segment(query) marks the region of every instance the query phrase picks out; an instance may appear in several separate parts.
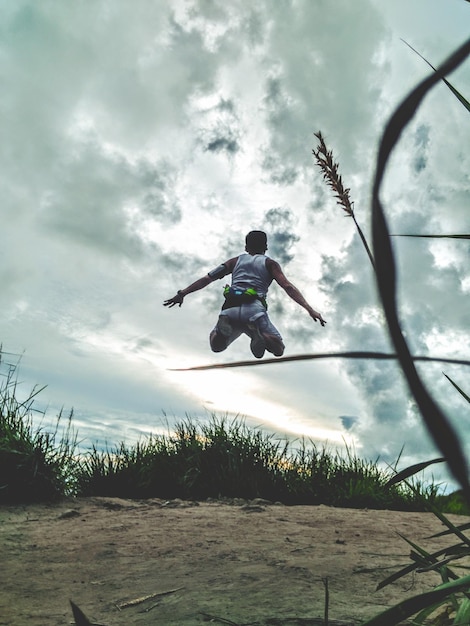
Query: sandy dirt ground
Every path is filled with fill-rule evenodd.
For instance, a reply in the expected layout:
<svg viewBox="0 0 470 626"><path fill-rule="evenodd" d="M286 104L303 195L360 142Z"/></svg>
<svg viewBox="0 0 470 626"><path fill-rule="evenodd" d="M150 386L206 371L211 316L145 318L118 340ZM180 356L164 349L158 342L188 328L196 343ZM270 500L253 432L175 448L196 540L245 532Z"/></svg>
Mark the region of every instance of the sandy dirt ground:
<svg viewBox="0 0 470 626"><path fill-rule="evenodd" d="M431 551L450 544L448 539L427 539L444 528L432 514L342 509L323 506L285 506L262 501L208 502L200 503L154 500L139 501L110 498L67 499L55 505L0 506L0 626L63 626L73 623L69 600L75 602L92 622L106 626L231 624L242 625L322 624L327 583L330 624L355 625L404 599L430 589L440 581L435 573L413 574L376 593L377 583L410 561L409 548L398 532ZM469 519L450 516L461 524Z"/></svg>

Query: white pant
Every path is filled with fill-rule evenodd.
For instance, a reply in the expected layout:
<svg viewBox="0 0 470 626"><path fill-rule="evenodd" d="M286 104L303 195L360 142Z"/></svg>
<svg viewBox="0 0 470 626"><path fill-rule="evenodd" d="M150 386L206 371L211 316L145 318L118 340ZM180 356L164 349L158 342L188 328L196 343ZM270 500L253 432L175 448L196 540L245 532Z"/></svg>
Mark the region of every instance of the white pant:
<svg viewBox="0 0 470 626"><path fill-rule="evenodd" d="M282 341L282 337L277 329L270 320L265 308L259 300L226 309L221 311L221 315L226 315L229 319L233 329L232 335L227 338L227 347L243 333L247 335L251 338L253 337L253 332L249 325L256 325L260 332L273 335Z"/></svg>

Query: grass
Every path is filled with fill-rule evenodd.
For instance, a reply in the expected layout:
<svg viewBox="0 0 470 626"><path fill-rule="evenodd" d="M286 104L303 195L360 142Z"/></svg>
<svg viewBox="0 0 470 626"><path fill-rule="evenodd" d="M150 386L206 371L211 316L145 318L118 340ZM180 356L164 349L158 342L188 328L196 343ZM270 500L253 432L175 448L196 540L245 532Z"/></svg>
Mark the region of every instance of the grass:
<svg viewBox="0 0 470 626"><path fill-rule="evenodd" d="M64 432L59 436L60 427L64 420L61 412L58 417L55 428L51 431L41 426L35 427L32 420L38 413L34 407L35 399L42 389L34 388L23 402L18 397L17 364L6 364L6 373L2 374L0 386L0 502L40 502L59 498L74 490L73 480L75 463L74 454L76 441L71 427L72 413L70 413Z"/></svg>
<svg viewBox="0 0 470 626"><path fill-rule="evenodd" d="M72 412L66 420L59 413L54 429L34 425L36 416L35 401L41 389L34 388L23 402L18 399L17 365L2 364L7 370L0 386L0 502L19 503L50 501L69 495L202 500L236 498L249 499L262 498L287 504L322 504L341 507L421 511L431 504L456 513L466 505L456 496L450 500L438 495L438 486L415 482L412 488L402 484L392 484L393 469L382 469L378 460L361 459L348 447L345 452L320 447L308 439L289 441L255 428L249 428L242 419L230 419L213 415L207 424L190 418L178 423L172 432L160 435L151 435L132 445L121 443L100 451L94 444L87 453L77 453L77 435L72 426Z"/></svg>
<svg viewBox="0 0 470 626"><path fill-rule="evenodd" d="M209 423L200 425L189 419L177 425L175 433L164 436L152 437L131 447L122 444L111 450L99 451L94 447L80 465L77 481L81 495L99 495L127 497L153 497L204 500L208 498L263 498L288 504L322 504L358 508L390 508L408 510L422 510L422 503L411 491L400 487L384 487L391 476L374 462L359 459L349 451L344 455L304 440L294 443L278 439L259 430L249 428L240 420L229 421L214 416Z"/></svg>

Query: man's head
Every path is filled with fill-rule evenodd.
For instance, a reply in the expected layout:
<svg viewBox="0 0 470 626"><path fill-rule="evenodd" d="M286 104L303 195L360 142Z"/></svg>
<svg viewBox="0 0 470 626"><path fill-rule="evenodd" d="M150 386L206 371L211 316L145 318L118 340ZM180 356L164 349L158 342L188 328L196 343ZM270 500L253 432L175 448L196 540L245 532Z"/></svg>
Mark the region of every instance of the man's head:
<svg viewBox="0 0 470 626"><path fill-rule="evenodd" d="M246 236L246 251L253 254L264 254L267 249L267 237L265 232L259 230L255 230L249 232Z"/></svg>

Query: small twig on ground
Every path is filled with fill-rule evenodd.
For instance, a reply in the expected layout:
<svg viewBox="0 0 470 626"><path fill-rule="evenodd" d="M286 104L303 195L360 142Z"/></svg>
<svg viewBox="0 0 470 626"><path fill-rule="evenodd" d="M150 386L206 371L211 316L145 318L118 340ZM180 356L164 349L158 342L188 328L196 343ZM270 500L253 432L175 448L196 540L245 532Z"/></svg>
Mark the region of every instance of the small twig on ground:
<svg viewBox="0 0 470 626"><path fill-rule="evenodd" d="M147 613L154 609L155 608L160 605L160 602L157 602L153 604L149 607L144 609L139 613Z"/></svg>
<svg viewBox="0 0 470 626"><path fill-rule="evenodd" d="M178 588L162 592L158 592L141 597L120 603L115 605L119 610L126 608L132 607L147 601L153 599L174 593L184 588L183 586Z"/></svg>
<svg viewBox="0 0 470 626"><path fill-rule="evenodd" d="M324 626L325 622L323 617L274 617L263 621L264 626L288 626L290 623L293 626ZM354 622L345 622L342 620L330 619L329 626L356 626Z"/></svg>
<svg viewBox="0 0 470 626"><path fill-rule="evenodd" d="M261 621L239 623L223 618L214 616L201 612L204 621L215 622L232 626L286 626L290 625L295 626L325 626L326 623L329 626L355 626L355 622L350 621L336 620L335 619L325 622L323 618L290 618L286 617L282 618L265 618Z"/></svg>
<svg viewBox="0 0 470 626"><path fill-rule="evenodd" d="M205 622L206 621L213 622L218 622L222 624L226 624L230 626L249 626L247 625L242 625L227 619L210 615L202 612L200 613L203 617ZM256 623L253 623L252 622L253 626L259 622L254 622Z"/></svg>

